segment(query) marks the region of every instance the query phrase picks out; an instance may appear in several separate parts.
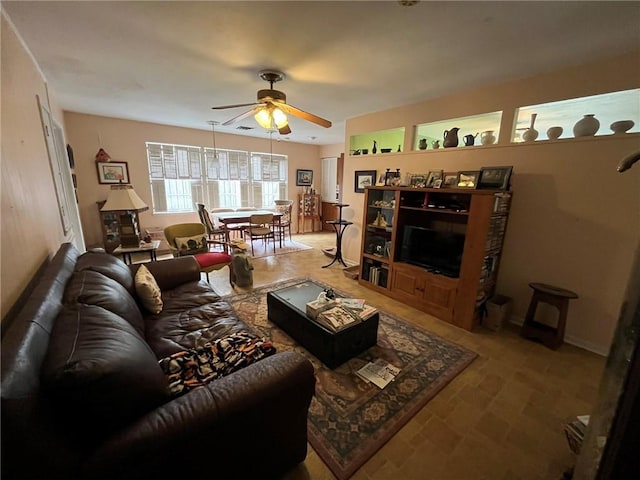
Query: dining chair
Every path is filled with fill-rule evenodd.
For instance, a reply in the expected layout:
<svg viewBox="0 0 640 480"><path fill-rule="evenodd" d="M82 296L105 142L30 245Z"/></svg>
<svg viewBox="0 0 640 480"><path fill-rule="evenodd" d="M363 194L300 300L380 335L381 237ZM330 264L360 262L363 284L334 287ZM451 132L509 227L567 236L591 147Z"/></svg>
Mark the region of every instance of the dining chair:
<svg viewBox="0 0 640 480"><path fill-rule="evenodd" d="M218 244L222 243L227 244L229 240L228 231L225 226L216 226L214 222L211 218L204 204L200 203L196 203L201 223L205 226L206 232L208 236L208 242L211 244Z"/></svg>
<svg viewBox="0 0 640 480"><path fill-rule="evenodd" d="M254 254L254 247L253 245L254 239L262 239L263 241L268 243L269 239L273 240L273 245L274 253L275 255L275 239L274 230L272 229L273 219L273 213L268 213L266 214L255 214L250 216L250 223L245 229L245 239L249 239L251 243L252 257Z"/></svg>
<svg viewBox="0 0 640 480"><path fill-rule="evenodd" d="M286 232L288 229L290 241L292 240L291 235L291 221L293 200L275 200L275 212L281 214L279 221L274 222L274 228L275 234L279 239L281 245L282 245L282 241L286 236Z"/></svg>
<svg viewBox="0 0 640 480"><path fill-rule="evenodd" d="M193 255L200 267L200 271L206 274L207 282L209 282L209 273L216 270L229 266L229 281L233 285L232 257L226 251L222 252L211 252L207 238L207 234L205 225L201 223L183 223L167 226L164 230L165 236L171 251L174 257Z"/></svg>

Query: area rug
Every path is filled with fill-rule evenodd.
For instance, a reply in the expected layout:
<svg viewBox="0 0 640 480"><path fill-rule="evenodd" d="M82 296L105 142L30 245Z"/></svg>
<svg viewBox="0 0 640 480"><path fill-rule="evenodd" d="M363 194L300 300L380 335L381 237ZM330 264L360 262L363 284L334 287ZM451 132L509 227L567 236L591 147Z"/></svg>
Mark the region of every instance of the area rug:
<svg viewBox="0 0 640 480"><path fill-rule="evenodd" d="M276 242L275 255L279 255L312 249L313 247L294 241L286 239L288 240L284 241L281 248ZM254 243L254 251L253 258L260 258L274 255L273 243L264 243L258 239ZM249 244L249 254L251 251L251 247Z"/></svg>
<svg viewBox="0 0 640 480"><path fill-rule="evenodd" d="M255 329L257 334L271 339L278 351L297 351L311 361L315 369L317 383L308 418L308 439L313 448L339 480L345 480L353 474L430 400L456 376L466 368L477 355L471 351L385 312L380 311L377 345L333 370L328 368L267 319L267 292L287 287L308 279L294 279L257 288L251 292L226 297L240 319ZM382 358L402 369L395 380L382 390L359 379L354 372L376 358Z"/></svg>

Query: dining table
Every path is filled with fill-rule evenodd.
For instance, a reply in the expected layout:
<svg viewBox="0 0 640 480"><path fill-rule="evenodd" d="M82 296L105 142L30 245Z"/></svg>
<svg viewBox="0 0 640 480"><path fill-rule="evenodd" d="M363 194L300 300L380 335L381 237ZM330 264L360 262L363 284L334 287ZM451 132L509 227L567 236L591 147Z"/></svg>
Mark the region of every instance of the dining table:
<svg viewBox="0 0 640 480"><path fill-rule="evenodd" d="M269 210L253 210L251 211L239 211L210 213L219 222L225 226L232 224L236 224L249 223L252 215L273 214L273 224L276 229L283 214L282 213ZM282 234L279 237L279 247L282 248Z"/></svg>

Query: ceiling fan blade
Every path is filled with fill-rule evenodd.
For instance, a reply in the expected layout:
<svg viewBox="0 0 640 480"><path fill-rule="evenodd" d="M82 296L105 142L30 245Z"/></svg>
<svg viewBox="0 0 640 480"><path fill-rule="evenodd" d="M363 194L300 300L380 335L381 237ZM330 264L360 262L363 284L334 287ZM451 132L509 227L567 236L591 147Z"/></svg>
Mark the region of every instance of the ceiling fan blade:
<svg viewBox="0 0 640 480"><path fill-rule="evenodd" d="M288 113L311 122L326 128L330 128L333 124L331 122L325 119L299 109L289 104L274 101L273 103L275 104L286 113Z"/></svg>
<svg viewBox="0 0 640 480"><path fill-rule="evenodd" d="M239 121L252 115L253 115L262 108L262 106L258 106L233 118L221 124L224 126L226 126Z"/></svg>
<svg viewBox="0 0 640 480"><path fill-rule="evenodd" d="M279 134L284 135L290 134L291 132L290 126L288 124L278 129Z"/></svg>
<svg viewBox="0 0 640 480"><path fill-rule="evenodd" d="M241 107L250 106L256 105L255 101L250 103L237 104L221 106L211 107L213 109L225 109Z"/></svg>

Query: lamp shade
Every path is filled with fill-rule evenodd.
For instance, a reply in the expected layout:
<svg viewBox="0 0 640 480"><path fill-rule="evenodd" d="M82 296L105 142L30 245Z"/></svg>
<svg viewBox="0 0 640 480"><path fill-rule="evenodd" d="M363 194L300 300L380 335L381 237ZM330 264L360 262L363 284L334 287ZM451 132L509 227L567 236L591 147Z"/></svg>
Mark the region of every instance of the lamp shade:
<svg viewBox="0 0 640 480"><path fill-rule="evenodd" d="M101 211L135 211L140 212L148 210L148 207L135 191L131 185L112 185L105 203L101 209Z"/></svg>

